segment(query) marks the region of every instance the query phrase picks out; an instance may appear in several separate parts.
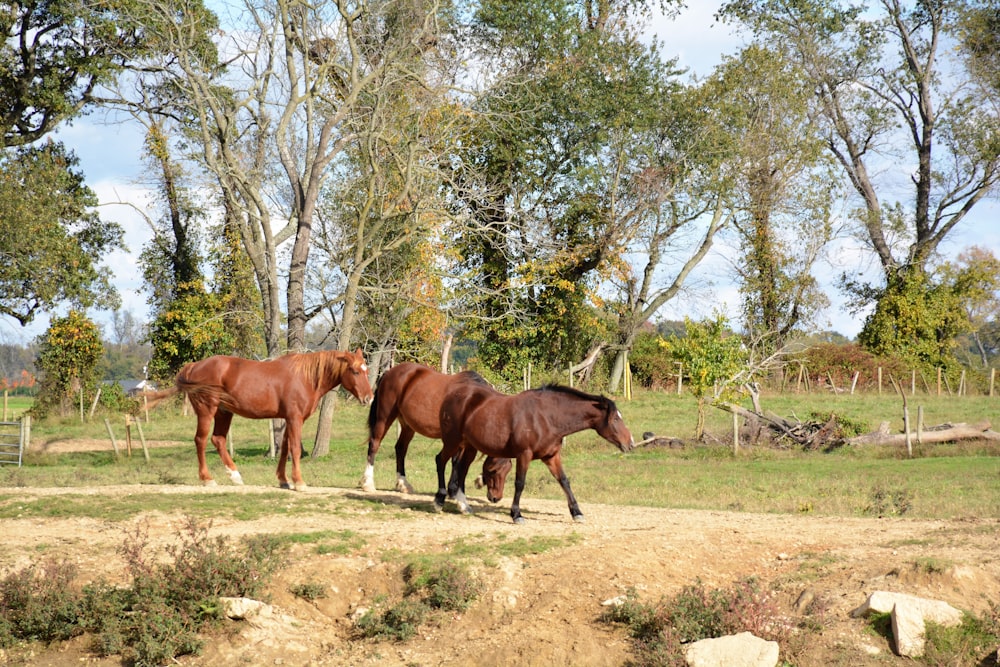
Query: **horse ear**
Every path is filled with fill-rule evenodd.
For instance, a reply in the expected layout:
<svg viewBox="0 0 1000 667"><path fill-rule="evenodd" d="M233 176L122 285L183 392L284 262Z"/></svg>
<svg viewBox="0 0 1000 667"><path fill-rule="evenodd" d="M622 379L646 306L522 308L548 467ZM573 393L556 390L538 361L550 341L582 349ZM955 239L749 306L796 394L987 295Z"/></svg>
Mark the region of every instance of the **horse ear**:
<svg viewBox="0 0 1000 667"><path fill-rule="evenodd" d="M363 358L363 353L361 348L359 347L358 347L355 352L355 355L360 358Z"/></svg>

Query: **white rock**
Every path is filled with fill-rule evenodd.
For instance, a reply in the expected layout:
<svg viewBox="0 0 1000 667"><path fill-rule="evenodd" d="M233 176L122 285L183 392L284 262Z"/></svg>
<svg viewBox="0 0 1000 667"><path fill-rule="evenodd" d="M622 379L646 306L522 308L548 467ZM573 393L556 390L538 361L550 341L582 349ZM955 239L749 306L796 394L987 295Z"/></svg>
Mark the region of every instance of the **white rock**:
<svg viewBox="0 0 1000 667"><path fill-rule="evenodd" d="M925 625L928 620L948 628L962 623L963 613L946 602L922 598L908 594L879 591L870 595L866 602L852 612L852 616L859 617L875 613L890 613L894 640L897 654L906 657L919 657L923 655L925 647Z"/></svg>
<svg viewBox="0 0 1000 667"><path fill-rule="evenodd" d="M239 597L221 597L220 600L225 614L228 618L236 620L244 620L265 613L269 610L269 606L262 602L247 598Z"/></svg>
<svg viewBox="0 0 1000 667"><path fill-rule="evenodd" d="M944 601L926 599L907 594L879 591L871 594L865 603L850 613L855 617L860 617L875 613L891 613L896 605L902 603L910 606L918 610L924 620L929 620L944 626L952 626L961 624L963 613Z"/></svg>
<svg viewBox="0 0 1000 667"><path fill-rule="evenodd" d="M700 640L689 645L685 655L688 667L774 667L778 664L779 648L777 642L763 640L748 632L719 638Z"/></svg>

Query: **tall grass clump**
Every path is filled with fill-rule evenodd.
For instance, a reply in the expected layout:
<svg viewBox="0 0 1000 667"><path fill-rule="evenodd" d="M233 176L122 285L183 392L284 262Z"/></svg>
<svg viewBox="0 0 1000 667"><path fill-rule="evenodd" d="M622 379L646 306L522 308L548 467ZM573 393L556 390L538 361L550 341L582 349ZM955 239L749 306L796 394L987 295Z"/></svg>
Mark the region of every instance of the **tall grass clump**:
<svg viewBox="0 0 1000 667"><path fill-rule="evenodd" d="M72 585L77 570L67 563L49 563L13 572L0 581L0 645L9 647L25 641L56 641L91 632L94 651L103 656L120 655L124 661L137 667L167 664L177 656L198 653L203 643L200 635L222 619L221 596L260 597L269 578L282 564L279 541L264 537L247 538L235 546L222 537L209 538L208 527L189 517L182 531L180 544L166 548L167 560L150 553L145 528L130 531L120 549L132 584L121 588L102 581L79 588Z"/></svg>
<svg viewBox="0 0 1000 667"><path fill-rule="evenodd" d="M952 665L979 665L996 664L990 659L997 655L997 648L1000 644L1000 604L991 602L987 611L979 616L966 613L960 626L947 627L933 623L927 623L925 653L918 661L930 667L948 667Z"/></svg>

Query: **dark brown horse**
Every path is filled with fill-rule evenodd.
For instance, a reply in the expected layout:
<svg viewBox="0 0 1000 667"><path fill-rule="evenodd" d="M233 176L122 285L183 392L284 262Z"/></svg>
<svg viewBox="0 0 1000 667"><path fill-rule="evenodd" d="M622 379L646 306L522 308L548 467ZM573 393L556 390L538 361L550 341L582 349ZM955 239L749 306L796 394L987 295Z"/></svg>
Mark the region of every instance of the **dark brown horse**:
<svg viewBox="0 0 1000 667"><path fill-rule="evenodd" d="M373 397L361 348L355 352L325 351L284 355L274 360L258 361L219 355L185 365L175 377L175 387L148 395L150 406L179 393L186 394L197 416L197 430L194 438L199 464L199 478L207 485L216 484L209 473L205 453L210 427L214 419L211 439L234 484L242 484L242 479L226 448L226 439L234 414L251 419L285 419L285 427L276 474L281 488L305 489L300 470L302 424L314 411L323 395L341 384L362 403L367 404ZM292 488L286 478L285 465L290 454L292 462Z"/></svg>
<svg viewBox="0 0 1000 667"><path fill-rule="evenodd" d="M475 373L462 373L452 382L442 403L440 418L443 448L436 458L439 488L434 500L435 507L441 511L448 492L454 496L462 512L469 511L461 484L475 455L473 449L493 457L513 458L516 462L515 491L510 514L515 523L524 523L518 504L525 485L527 468L532 460L541 459L559 482L567 498L573 520L582 521L583 517L561 463L562 437L590 428L624 452L634 448L634 441L614 402L606 397L592 395L567 387L551 385L510 396L496 391ZM446 490L444 476L444 463L464 448L459 462L458 481L454 475Z"/></svg>
<svg viewBox="0 0 1000 667"><path fill-rule="evenodd" d="M363 491L374 492L374 462L382 441L393 422L399 420L400 432L395 445L397 475L396 490L405 493L413 493L413 488L406 479L405 460L409 445L416 433L435 440L441 437L440 420L440 407L448 387L459 375L443 374L423 365L409 362L396 365L385 372L379 379L369 414L369 434L367 464L360 483ZM505 478L511 467L509 459L487 459L483 463L483 478L488 489L487 498L496 503L502 496ZM456 469L453 464L453 476Z"/></svg>

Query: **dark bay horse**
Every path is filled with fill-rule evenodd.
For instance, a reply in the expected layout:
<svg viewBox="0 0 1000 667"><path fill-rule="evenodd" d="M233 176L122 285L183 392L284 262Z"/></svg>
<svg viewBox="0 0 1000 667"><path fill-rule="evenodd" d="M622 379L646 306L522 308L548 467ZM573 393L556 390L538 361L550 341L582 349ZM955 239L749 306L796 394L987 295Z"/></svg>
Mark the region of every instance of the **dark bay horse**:
<svg viewBox="0 0 1000 667"><path fill-rule="evenodd" d="M458 378L462 378L463 374L451 375L438 372L425 365L407 362L399 364L389 369L379 379L369 413L369 434L367 464L360 483L363 490L374 493L374 462L382 441L393 422L399 420L400 432L395 445L397 477L395 490L405 493L413 493L413 488L406 479L405 460L409 445L416 433L435 440L441 437L440 410L447 388ZM496 503L502 496L505 478L511 467L510 460L505 458L496 459L487 457L483 464L483 479L487 487L487 498ZM453 464L453 476L456 469Z"/></svg>
<svg viewBox="0 0 1000 667"><path fill-rule="evenodd" d="M434 499L435 509L442 510L448 491L454 496L462 512L469 511L461 484L475 455L472 449L494 457L513 458L516 462L515 490L510 514L515 523L524 523L519 507L529 463L540 458L559 482L567 498L571 516L577 521L584 520L561 462L562 437L590 428L624 452L634 449L634 441L614 402L606 397L587 394L571 388L553 385L509 395L496 391L475 373L465 373L452 383L442 403L440 417L443 448L436 458L439 489ZM444 478L444 464L463 448L456 482L454 474L447 490Z"/></svg>
<svg viewBox="0 0 1000 667"><path fill-rule="evenodd" d="M208 469L205 452L210 428L214 418L211 439L234 484L242 484L242 479L226 448L226 439L234 414L251 419L285 419L285 427L276 474L281 488L305 489L300 470L302 424L315 410L323 395L340 384L365 405L372 400L373 394L369 383L366 364L360 348L354 352L326 351L287 354L274 360L258 361L219 355L185 365L177 374L174 387L146 395L150 406L179 393L186 394L197 416L197 430L194 438L199 463L199 478L207 485L215 484ZM290 454L292 462L292 487L286 478L285 465Z"/></svg>

